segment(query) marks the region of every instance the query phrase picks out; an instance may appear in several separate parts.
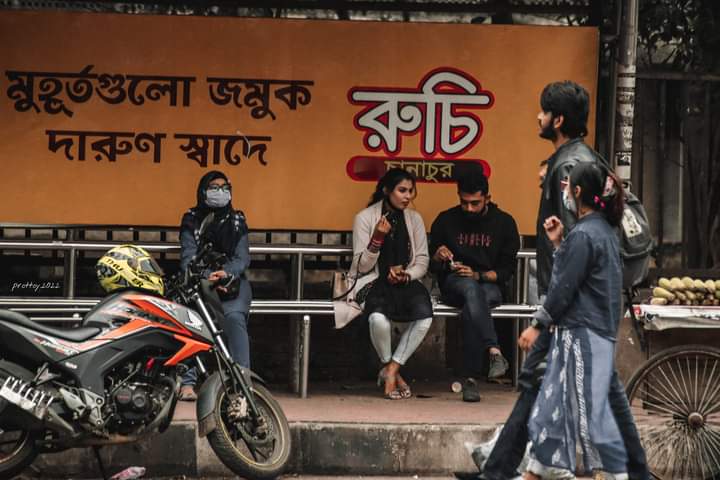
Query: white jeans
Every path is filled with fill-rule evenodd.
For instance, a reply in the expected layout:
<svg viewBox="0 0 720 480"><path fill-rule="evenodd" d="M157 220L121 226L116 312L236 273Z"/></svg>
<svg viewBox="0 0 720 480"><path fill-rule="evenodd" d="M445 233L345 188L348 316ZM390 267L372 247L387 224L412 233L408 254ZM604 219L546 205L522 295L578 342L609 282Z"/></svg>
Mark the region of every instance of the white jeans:
<svg viewBox="0 0 720 480"><path fill-rule="evenodd" d="M397 346L394 355L392 352L391 336L392 330L392 325L390 320L386 316L381 313L376 312L369 315L369 326L371 341L382 363L387 364L392 360L403 366L422 342L428 331L432 322L432 317L422 319L405 323L406 327Z"/></svg>

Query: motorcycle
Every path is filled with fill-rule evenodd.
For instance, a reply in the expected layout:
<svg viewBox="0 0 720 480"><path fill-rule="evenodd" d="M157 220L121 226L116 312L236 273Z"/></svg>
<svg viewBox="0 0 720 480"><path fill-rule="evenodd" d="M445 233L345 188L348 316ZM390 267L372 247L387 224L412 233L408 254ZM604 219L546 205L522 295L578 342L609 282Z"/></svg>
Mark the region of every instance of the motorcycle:
<svg viewBox="0 0 720 480"><path fill-rule="evenodd" d="M290 457L291 439L287 419L263 380L253 372L234 363L219 330L223 320L222 305L215 288L229 283L231 276L214 284L203 278L202 271L219 270L226 258L213 252L210 242L201 246L185 271L167 279L166 296L160 297L129 288L105 298L85 316L79 329L58 329L39 324L16 312L0 309L0 478L12 478L32 463L39 453L51 453L79 447L93 447L102 472L106 476L98 451L101 446L135 442L152 434L165 432L172 421L181 386L181 377L190 361L196 368L200 386L196 405L199 436L206 438L218 458L234 473L249 479L267 479L276 477L284 471ZM202 233L211 220L207 217L199 229Z"/></svg>

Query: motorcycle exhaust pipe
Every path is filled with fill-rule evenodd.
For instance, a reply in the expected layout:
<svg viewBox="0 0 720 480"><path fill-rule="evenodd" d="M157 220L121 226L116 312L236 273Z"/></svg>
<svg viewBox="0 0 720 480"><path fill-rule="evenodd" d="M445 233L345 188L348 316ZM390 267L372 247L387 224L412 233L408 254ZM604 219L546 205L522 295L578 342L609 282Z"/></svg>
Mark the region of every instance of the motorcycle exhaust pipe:
<svg viewBox="0 0 720 480"><path fill-rule="evenodd" d="M0 397L6 405L2 412L6 411L10 407L14 407L22 412L22 417L13 419L20 426L35 430L45 427L64 435L73 435L77 433L74 428L49 407L55 399L51 394L31 387L29 383L9 375L0 389Z"/></svg>
<svg viewBox="0 0 720 480"><path fill-rule="evenodd" d="M38 420L43 420L48 410L50 405L54 400L53 396L32 387L27 383L9 375L0 389L0 397L12 404L27 412Z"/></svg>

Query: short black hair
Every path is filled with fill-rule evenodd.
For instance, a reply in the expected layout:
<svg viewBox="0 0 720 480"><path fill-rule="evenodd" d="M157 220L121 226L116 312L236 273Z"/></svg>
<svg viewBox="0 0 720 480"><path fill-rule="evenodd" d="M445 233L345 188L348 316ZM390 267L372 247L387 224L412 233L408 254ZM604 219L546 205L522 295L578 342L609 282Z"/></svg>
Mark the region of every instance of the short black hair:
<svg viewBox="0 0 720 480"><path fill-rule="evenodd" d="M589 96L587 90L580 85L572 81L567 80L565 81L550 83L544 87L540 100L542 111L551 113L556 117L562 115L564 119L563 123L560 128L560 131L569 138L583 137L587 135L587 123L589 111Z"/></svg>
<svg viewBox="0 0 720 480"><path fill-rule="evenodd" d="M476 168L467 168L463 169L458 173L457 182L458 192L472 194L480 192L484 195L487 195L489 188L488 180L480 166Z"/></svg>

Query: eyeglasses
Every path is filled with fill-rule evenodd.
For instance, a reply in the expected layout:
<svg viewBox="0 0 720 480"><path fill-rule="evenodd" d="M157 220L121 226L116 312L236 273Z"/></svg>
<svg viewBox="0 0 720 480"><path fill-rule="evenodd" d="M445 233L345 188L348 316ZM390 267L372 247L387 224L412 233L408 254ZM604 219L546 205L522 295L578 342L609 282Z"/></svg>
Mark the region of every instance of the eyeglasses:
<svg viewBox="0 0 720 480"><path fill-rule="evenodd" d="M232 188L231 184L227 183L226 184L220 185L209 185L207 189L209 191L213 192L217 192L221 191L226 192L226 193L231 192Z"/></svg>

